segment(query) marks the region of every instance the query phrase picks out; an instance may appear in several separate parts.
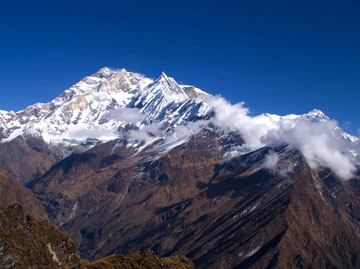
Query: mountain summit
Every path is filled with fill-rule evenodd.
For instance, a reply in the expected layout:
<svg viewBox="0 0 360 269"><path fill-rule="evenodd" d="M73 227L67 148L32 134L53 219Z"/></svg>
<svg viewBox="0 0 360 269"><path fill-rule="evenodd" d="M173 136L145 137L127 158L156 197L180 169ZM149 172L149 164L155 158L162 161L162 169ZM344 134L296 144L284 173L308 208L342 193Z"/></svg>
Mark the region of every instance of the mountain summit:
<svg viewBox="0 0 360 269"><path fill-rule="evenodd" d="M103 68L94 74L84 78L49 103L38 103L18 112L0 111L0 166L17 181L27 185L41 202L50 221L68 233L84 258L97 259L119 252L127 254L149 247L161 256L184 255L192 259L198 268L359 268L360 194L359 139L344 132L335 121L316 109L301 115L290 114L282 116L268 113L252 116L243 103L233 104L219 96L213 96L193 86L179 84L172 78L163 73L155 80L137 73ZM11 197L2 201L22 201L17 194L26 192L17 187ZM14 179L6 179L3 185L8 186Z"/></svg>
<svg viewBox="0 0 360 269"><path fill-rule="evenodd" d="M54 164L55 160L60 160L75 152L83 152L90 149L96 145L117 139L130 138L132 147L139 147L137 151L147 149L139 145L153 145L152 148L157 147L159 152L168 151L174 146L187 140L195 133L210 123L225 131L235 131L243 137L245 143L238 147L227 146L230 156L242 154L266 145L281 144L290 144L302 150L313 145L304 145L300 132L296 138L302 141L293 141L293 136L289 133L305 130L318 136L328 136L325 140L338 154L358 159L359 145L358 139L344 132L323 113L316 109L306 114L281 116L270 114L264 114L253 117L249 116L246 109L239 104L232 105L219 96L215 97L193 86L179 84L163 72L157 79L151 79L137 73L129 72L124 69L116 70L104 67L92 75L86 77L65 91L49 103L37 103L17 112L0 111L0 143L5 144L17 139L28 141L37 140L47 148L46 156L36 156L40 159L50 155L55 156L47 163ZM329 162L322 160L318 153L311 153L308 158L315 164L329 166ZM32 173L41 174L43 170L35 166ZM342 173L347 178L351 173ZM36 149L34 154L40 155Z"/></svg>
<svg viewBox="0 0 360 269"><path fill-rule="evenodd" d="M189 116L196 116L201 109L203 114L198 117L204 116L209 110L208 106L188 96L184 90L184 86L178 84L175 80L164 73L157 79L153 80L136 73L128 72L124 69L114 71L105 67L92 75L84 78L79 82L48 103L38 103L28 107L24 110L15 113L2 111L0 115L1 142L8 142L19 136L33 136L40 137L50 145L56 145L60 144L72 147L86 143L87 138L94 139L100 142L105 142L119 137L119 130L131 123L140 128L150 122L158 121L162 124L174 126L181 124L188 120ZM113 118L118 111L120 115L122 108L133 109L144 116L136 122L126 122L126 112L121 121Z"/></svg>

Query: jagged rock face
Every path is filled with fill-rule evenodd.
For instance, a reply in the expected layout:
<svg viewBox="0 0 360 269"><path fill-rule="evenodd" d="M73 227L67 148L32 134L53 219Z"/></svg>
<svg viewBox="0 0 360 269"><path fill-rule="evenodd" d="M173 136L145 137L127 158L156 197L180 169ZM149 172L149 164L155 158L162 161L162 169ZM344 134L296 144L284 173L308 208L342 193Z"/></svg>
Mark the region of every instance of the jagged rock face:
<svg viewBox="0 0 360 269"><path fill-rule="evenodd" d="M31 215L25 215L20 204L14 204L8 207L0 207L0 268L87 268L91 269L102 268L162 268L173 269L177 268L188 269L194 268L193 263L188 259L182 256L176 256L168 258L159 258L149 249L125 256L119 254L104 258L98 261L91 263L80 258L76 251L75 246L69 237L61 230L47 221L41 221L34 219Z"/></svg>
<svg viewBox="0 0 360 269"><path fill-rule="evenodd" d="M277 148L280 159L274 171L263 168L264 159L272 149L265 148L224 161L225 148L230 142L214 129L208 127L188 141L174 148L162 156L147 154L134 155L127 147L118 147L116 155L112 152L113 144L99 145L89 152L65 159L51 170L32 187L46 206L51 219L62 226L76 242L82 255L92 259L118 252L128 253L149 246L161 255L183 254L193 259L197 268L307 268L313 266L317 268L356 268L360 266L357 256L360 251L359 237L360 201L355 187L357 180L351 180L352 184L338 180L328 171L314 171L308 166L299 152L288 147ZM234 139L232 143L241 145L241 141Z"/></svg>
<svg viewBox="0 0 360 269"><path fill-rule="evenodd" d="M24 205L24 210L27 214L31 214L38 218L43 219L47 218L46 214L45 209L42 204L35 196L32 191L28 189L19 183L2 169L0 167L0 205L4 206L15 203L19 203Z"/></svg>

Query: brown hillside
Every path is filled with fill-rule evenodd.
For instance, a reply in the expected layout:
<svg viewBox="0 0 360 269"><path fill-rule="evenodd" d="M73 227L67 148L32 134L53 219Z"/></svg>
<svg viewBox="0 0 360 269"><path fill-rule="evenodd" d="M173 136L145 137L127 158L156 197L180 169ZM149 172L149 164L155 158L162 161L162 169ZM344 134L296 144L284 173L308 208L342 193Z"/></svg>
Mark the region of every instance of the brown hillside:
<svg viewBox="0 0 360 269"><path fill-rule="evenodd" d="M159 158L153 159L150 154L128 158L127 147L118 148L116 154L111 154L112 143L101 145L83 154L74 155L58 164L34 185L34 189L46 207L52 221L61 225L75 241L84 257L97 259L113 253L128 253L149 247L163 256L180 254L191 258L198 268L313 268L356 268L360 268L358 256L360 252L360 199L355 187L358 181L344 182L336 178L328 171L313 171L304 161L300 153L285 147L275 149L279 155L278 170L292 168L286 175L260 168L270 148L266 148L222 162L224 150L216 132L207 129Z"/></svg>
<svg viewBox="0 0 360 269"><path fill-rule="evenodd" d="M14 203L19 203L24 205L24 210L27 214L31 214L38 218L42 219L47 218L44 206L41 203L35 196L30 189L27 188L18 182L2 169L0 167L0 205L5 206Z"/></svg>
<svg viewBox="0 0 360 269"><path fill-rule="evenodd" d="M159 258L149 249L134 253L128 256L119 255L113 255L92 263L81 259L77 254L74 244L66 234L54 225L45 220L40 221L35 219L31 216L24 213L22 207L18 204L14 204L7 207L0 207L0 268L87 268L91 269L100 268L118 268L149 269L156 268L173 269L177 268L184 269L190 269L194 267L191 261L185 257L179 256L168 258Z"/></svg>

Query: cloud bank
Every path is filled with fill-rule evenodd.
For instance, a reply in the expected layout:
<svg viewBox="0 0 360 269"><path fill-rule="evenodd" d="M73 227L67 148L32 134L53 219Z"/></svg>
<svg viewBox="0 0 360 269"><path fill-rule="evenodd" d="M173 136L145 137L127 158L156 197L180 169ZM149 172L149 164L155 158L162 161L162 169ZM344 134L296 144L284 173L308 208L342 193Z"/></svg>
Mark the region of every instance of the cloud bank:
<svg viewBox="0 0 360 269"><path fill-rule="evenodd" d="M240 103L233 105L220 96L217 96L208 102L214 107L215 115L213 122L218 127L229 130L240 132L246 142L252 149L256 149L266 145L273 146L287 144L301 151L311 168L317 168L321 166L329 167L337 176L343 179L348 179L352 177L355 170L355 166L350 158L342 152L342 142L333 135L334 131L337 127L337 122L332 120L321 122L316 122L310 121L303 116L293 117L281 117L264 114L255 117L249 116L249 110ZM276 155L271 155L263 164L269 167L277 163Z"/></svg>
<svg viewBox="0 0 360 269"><path fill-rule="evenodd" d="M339 177L343 179L348 179L352 177L355 170L355 166L352 159L343 152L352 150L353 145L346 144L345 140L338 135L333 135L339 127L336 121L330 120L318 122L307 118L303 116L294 115L290 115L282 117L275 115L267 114L263 114L256 116L250 116L248 109L244 107L244 103L232 104L220 96L216 96L205 101L213 107L214 113L214 117L206 121L189 122L186 124L175 127L172 132L161 131L160 123L154 123L148 126L140 126L140 129L130 131L128 136L138 141L154 141L154 137L162 136L168 144L182 139L193 134L211 122L216 126L228 132L232 131L241 133L247 147L251 150L255 150L265 146L271 146L273 147L286 144L301 151L307 162L311 168L317 168L321 166L330 168ZM131 108L121 108L113 111L108 114L106 118L135 124L143 120L144 116L137 109ZM276 153L266 156L263 166L269 170L276 166L279 157Z"/></svg>
<svg viewBox="0 0 360 269"><path fill-rule="evenodd" d="M263 163L262 166L264 168L271 170L275 169L277 162L278 164L279 158L279 157L277 153L273 151L270 151L269 154L266 155Z"/></svg>
<svg viewBox="0 0 360 269"><path fill-rule="evenodd" d="M116 109L108 113L105 117L108 119L112 120L121 121L129 123L136 123L143 120L144 116L144 115L140 113L138 109L134 108L118 108L120 109Z"/></svg>

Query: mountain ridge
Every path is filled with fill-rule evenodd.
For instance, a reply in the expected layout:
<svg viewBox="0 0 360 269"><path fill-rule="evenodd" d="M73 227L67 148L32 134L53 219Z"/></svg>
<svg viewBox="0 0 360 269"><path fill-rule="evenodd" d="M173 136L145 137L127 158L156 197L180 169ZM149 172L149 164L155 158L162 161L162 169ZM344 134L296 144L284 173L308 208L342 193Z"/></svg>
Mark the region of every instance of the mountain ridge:
<svg viewBox="0 0 360 269"><path fill-rule="evenodd" d="M141 149L140 144L157 144L160 152L165 146L183 142L211 122L224 129L240 132L247 143L241 148L235 148L231 155L245 153L271 143L289 143L296 147L313 147L313 145L302 145L305 141L293 141L289 133L304 127L310 133L318 129L321 133L315 131L316 139L328 135L327 141L323 139L328 147L332 147L330 154L335 153L347 162L348 172L339 174L340 177L349 178L355 164L360 162L360 139L346 133L332 120L319 110L315 109L303 115L292 114L283 116L266 113L251 117L241 103L233 105L219 96L213 96L193 86L179 84L172 78L163 73L155 81L137 73L129 72L124 69L115 70L105 67L95 73L84 78L48 103L37 103L19 112L0 112L0 146L20 137L34 139L45 142L54 160L60 160L74 153L87 151L98 144L124 138L132 142L127 145ZM315 164L333 166L319 151L309 154L309 161ZM27 182L35 178L33 172L20 180ZM56 162L50 161L51 166ZM300 134L297 139L302 139ZM313 161L319 158L323 160Z"/></svg>
<svg viewBox="0 0 360 269"><path fill-rule="evenodd" d="M336 122L317 109L302 115L293 114L282 116L266 113L252 117L243 103L232 104L220 96L212 96L192 86L181 85L163 73L156 81L125 70L103 69L83 79L49 103L34 105L16 115L3 113L12 123L1 132L3 139L0 145L0 165L20 182L27 185L42 203L50 220L69 234L84 258L97 259L117 252L128 253L149 247L161 255L183 254L191 257L199 268L306 268L314 264L320 268L337 267L358 268L360 245L352 237L360 238L360 189L359 140L343 131Z"/></svg>

